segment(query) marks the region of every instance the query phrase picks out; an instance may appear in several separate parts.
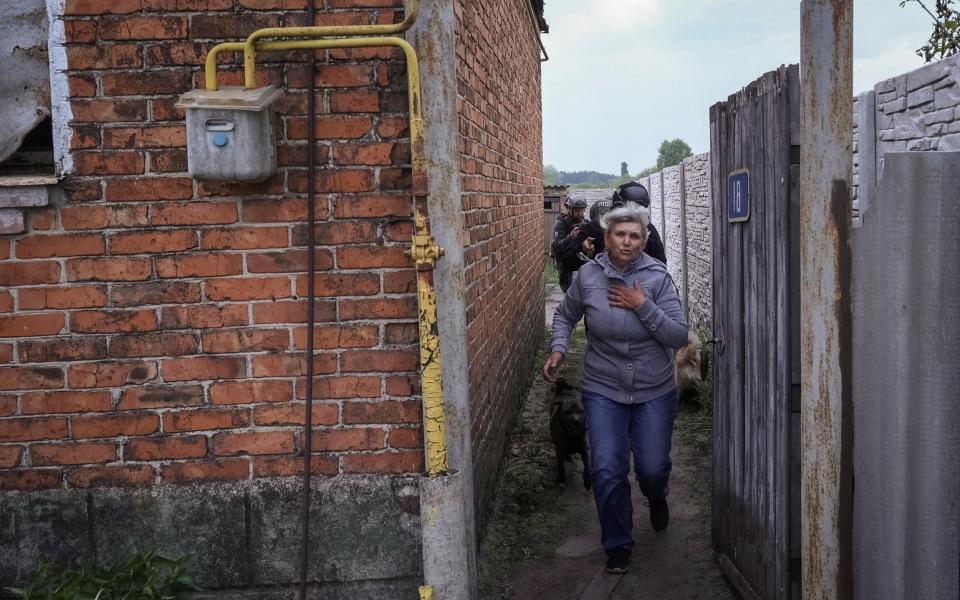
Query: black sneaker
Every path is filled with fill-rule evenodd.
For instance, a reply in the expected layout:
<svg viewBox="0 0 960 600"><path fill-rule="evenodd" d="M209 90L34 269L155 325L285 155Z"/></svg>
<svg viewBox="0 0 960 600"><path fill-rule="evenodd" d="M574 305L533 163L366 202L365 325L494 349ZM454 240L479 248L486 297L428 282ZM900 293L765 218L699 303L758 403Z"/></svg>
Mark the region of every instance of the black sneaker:
<svg viewBox="0 0 960 600"><path fill-rule="evenodd" d="M663 499L653 500L649 501L650 521L655 531L661 531L667 528L669 521L669 510L667 501L664 497Z"/></svg>
<svg viewBox="0 0 960 600"><path fill-rule="evenodd" d="M613 549L608 555L606 563L606 572L613 574L624 574L628 569L631 553L631 551L622 547Z"/></svg>

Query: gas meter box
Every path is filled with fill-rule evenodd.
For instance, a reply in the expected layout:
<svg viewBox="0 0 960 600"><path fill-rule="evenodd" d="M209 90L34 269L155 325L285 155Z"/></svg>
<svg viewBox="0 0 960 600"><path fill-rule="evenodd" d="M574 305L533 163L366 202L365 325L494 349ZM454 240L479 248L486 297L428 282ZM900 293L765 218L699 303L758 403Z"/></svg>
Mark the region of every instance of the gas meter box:
<svg viewBox="0 0 960 600"><path fill-rule="evenodd" d="M272 105L283 92L272 85L256 89L248 89L240 87L225 87L217 91L194 90L181 96L177 106L186 109L186 125L189 174L197 180L231 182L249 182L262 181L275 173L277 165L274 112Z"/></svg>

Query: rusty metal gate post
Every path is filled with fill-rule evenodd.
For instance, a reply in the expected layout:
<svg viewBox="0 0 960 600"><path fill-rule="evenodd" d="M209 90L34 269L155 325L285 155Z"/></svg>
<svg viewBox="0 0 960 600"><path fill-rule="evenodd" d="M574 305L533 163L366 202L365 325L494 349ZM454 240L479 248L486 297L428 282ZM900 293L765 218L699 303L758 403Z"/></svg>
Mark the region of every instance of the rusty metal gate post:
<svg viewBox="0 0 960 600"><path fill-rule="evenodd" d="M801 68L802 88L801 111L801 335L802 382L801 396L802 580L804 598L819 600L852 598L852 347L850 285L851 252L850 248L852 156L852 0L803 0L801 11Z"/></svg>

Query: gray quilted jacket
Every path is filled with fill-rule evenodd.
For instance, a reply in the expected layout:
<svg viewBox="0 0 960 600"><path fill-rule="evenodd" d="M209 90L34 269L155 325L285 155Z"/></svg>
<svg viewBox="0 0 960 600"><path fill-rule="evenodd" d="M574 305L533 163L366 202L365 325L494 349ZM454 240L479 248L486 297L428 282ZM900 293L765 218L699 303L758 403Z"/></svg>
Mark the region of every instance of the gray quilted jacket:
<svg viewBox="0 0 960 600"><path fill-rule="evenodd" d="M588 343L581 386L583 390L600 394L622 403L642 403L662 396L675 388L674 367L674 350L687 344L688 330L673 281L663 264L644 253L620 271L611 264L605 252L582 266L554 316L551 350L566 353L570 332L579 320L585 316L588 329ZM639 280L648 300L635 312L609 306L606 290L615 284L632 287Z"/></svg>

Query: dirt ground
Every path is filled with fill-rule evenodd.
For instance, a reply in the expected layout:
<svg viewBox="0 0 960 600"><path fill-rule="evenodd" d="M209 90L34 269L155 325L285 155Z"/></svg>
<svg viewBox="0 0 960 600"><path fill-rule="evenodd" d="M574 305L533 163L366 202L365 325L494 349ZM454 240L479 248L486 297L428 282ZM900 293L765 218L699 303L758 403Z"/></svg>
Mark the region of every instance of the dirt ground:
<svg viewBox="0 0 960 600"><path fill-rule="evenodd" d="M603 568L605 558L599 542L599 526L591 493L581 486L579 460L567 465L569 482L565 487L554 484L555 467L547 423L552 391L540 380L536 380L517 421L499 481L495 503L480 550L481 599L486 600L640 600L645 599L722 600L739 598L720 573L710 543L710 460L709 417L694 411L680 411L674 437L670 500L671 522L667 530L657 533L650 527L647 507L638 487L633 488L635 547L629 571L623 576L608 575ZM575 337L562 374L569 382L578 382L585 342L582 330ZM551 323L553 310L561 295L558 288L548 285L547 323Z"/></svg>

